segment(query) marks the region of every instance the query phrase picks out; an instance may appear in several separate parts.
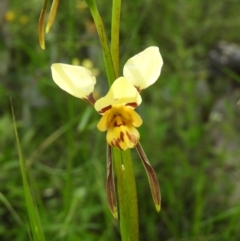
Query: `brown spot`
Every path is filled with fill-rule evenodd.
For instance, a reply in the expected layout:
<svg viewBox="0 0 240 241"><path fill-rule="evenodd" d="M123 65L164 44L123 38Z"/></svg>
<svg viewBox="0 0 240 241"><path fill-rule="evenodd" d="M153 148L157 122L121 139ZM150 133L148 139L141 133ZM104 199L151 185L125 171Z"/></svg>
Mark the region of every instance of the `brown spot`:
<svg viewBox="0 0 240 241"><path fill-rule="evenodd" d="M118 127L122 125L123 124L118 124L116 120L115 120L113 124L114 127Z"/></svg>
<svg viewBox="0 0 240 241"><path fill-rule="evenodd" d="M115 147L114 143L115 142L111 141L110 145Z"/></svg>
<svg viewBox="0 0 240 241"><path fill-rule="evenodd" d="M129 140L136 145L138 141L136 137L134 136L136 135L130 135L127 131L126 134Z"/></svg>
<svg viewBox="0 0 240 241"><path fill-rule="evenodd" d="M124 134L121 130L120 134L120 138L123 143L124 141Z"/></svg>
<svg viewBox="0 0 240 241"><path fill-rule="evenodd" d="M118 137L115 142L116 147L118 147L121 151L122 149L120 146L121 141Z"/></svg>
<svg viewBox="0 0 240 241"><path fill-rule="evenodd" d="M112 108L112 106L110 105L100 110L99 113L102 114L106 112L108 110Z"/></svg>
<svg viewBox="0 0 240 241"><path fill-rule="evenodd" d="M122 142L120 138L115 138L117 139L112 140L110 144L111 146L119 148L121 150L123 150L120 145L121 141Z"/></svg>
<svg viewBox="0 0 240 241"><path fill-rule="evenodd" d="M135 108L139 105L135 102L131 102L133 103L129 103L124 106L130 106L134 108Z"/></svg>
<svg viewBox="0 0 240 241"><path fill-rule="evenodd" d="M122 121L119 125L116 120L115 122L114 120L113 126L115 127L119 127L123 125L125 126L126 125L125 122Z"/></svg>

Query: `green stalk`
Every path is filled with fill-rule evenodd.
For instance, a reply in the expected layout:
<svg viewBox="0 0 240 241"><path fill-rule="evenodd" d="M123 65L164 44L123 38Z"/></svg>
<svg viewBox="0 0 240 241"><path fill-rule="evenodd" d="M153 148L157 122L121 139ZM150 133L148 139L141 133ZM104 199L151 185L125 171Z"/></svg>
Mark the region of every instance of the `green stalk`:
<svg viewBox="0 0 240 241"><path fill-rule="evenodd" d="M120 228L122 241L139 241L138 218L138 211L137 196L135 179L130 150L122 151L113 147L113 157L115 170L117 178L118 201L120 216ZM100 41L102 48L109 86L111 85L119 74L119 34L120 18L121 0L113 0L112 24L111 35L111 52L110 50L106 34L103 23L98 11L96 4L94 0L86 0L87 3L93 17L99 35Z"/></svg>
<svg viewBox="0 0 240 241"><path fill-rule="evenodd" d="M67 140L68 146L67 144L68 154L67 169L66 178L66 182L64 190L64 206L65 204L64 210L66 211L66 215L69 211L71 206L73 194L73 179L72 181L73 159L74 148L73 139L74 139L73 135L73 129L70 129L67 133ZM74 108L73 103L70 98L69 100L68 98L68 119L72 122L74 118Z"/></svg>
<svg viewBox="0 0 240 241"><path fill-rule="evenodd" d="M139 241L138 218L138 208L136 186L134 173L132 161L131 153L130 149L123 151L118 150L120 149L113 148L113 156L114 164L117 176L117 183L118 197L120 216L120 229L121 233L122 241ZM113 0L112 20L111 37L111 54L114 68L117 78L119 75L119 38L120 20L121 4L121 0Z"/></svg>
<svg viewBox="0 0 240 241"><path fill-rule="evenodd" d="M113 61L113 63L115 71L117 78L119 75L119 40L120 22L121 4L121 0L113 0L112 20L111 33L111 53Z"/></svg>
<svg viewBox="0 0 240 241"><path fill-rule="evenodd" d="M102 49L103 53L104 61L106 69L108 80L109 85L110 87L116 78L116 74L114 70L110 49L103 22L97 8L96 4L94 0L86 0L86 2L90 10L94 20L98 33Z"/></svg>
<svg viewBox="0 0 240 241"><path fill-rule="evenodd" d="M136 186L134 172L132 162L131 153L129 149L123 152L118 149L114 148L113 151L114 162L115 166L115 170L117 177L117 182L118 198L120 213L120 228L122 239L122 241L139 241L138 220L138 208L137 199Z"/></svg>

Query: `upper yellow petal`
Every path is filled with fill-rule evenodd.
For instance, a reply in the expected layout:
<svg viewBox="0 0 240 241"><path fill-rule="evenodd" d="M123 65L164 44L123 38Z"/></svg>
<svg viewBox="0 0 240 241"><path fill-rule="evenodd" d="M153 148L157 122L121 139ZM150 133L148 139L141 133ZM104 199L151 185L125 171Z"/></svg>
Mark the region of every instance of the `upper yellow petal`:
<svg viewBox="0 0 240 241"><path fill-rule="evenodd" d="M64 64L58 63L56 63L51 66L53 80L59 87L67 92L72 95L79 98L85 98L92 93L94 89L94 85L96 84L96 79L89 70L83 67Z"/></svg>
<svg viewBox="0 0 240 241"><path fill-rule="evenodd" d="M141 97L136 89L132 84L132 83L125 78L121 77L116 80L115 80L106 96L99 99L95 104L95 108L99 113L103 113L108 109L114 106L120 106L129 105L133 107L137 107L141 102Z"/></svg>
<svg viewBox="0 0 240 241"><path fill-rule="evenodd" d="M136 55L129 59L126 63L123 70L123 74L128 80L132 82L135 87L140 91L147 88L149 86L156 82L156 81L160 75L162 66L163 65L163 61L158 47L153 46L148 48Z"/></svg>

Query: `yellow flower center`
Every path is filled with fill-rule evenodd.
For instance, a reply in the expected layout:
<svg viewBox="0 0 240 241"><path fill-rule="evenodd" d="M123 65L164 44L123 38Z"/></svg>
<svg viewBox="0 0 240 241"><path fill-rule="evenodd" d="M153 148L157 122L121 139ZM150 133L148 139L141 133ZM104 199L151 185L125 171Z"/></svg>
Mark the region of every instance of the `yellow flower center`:
<svg viewBox="0 0 240 241"><path fill-rule="evenodd" d="M107 131L107 141L109 145L116 147L122 150L126 150L128 148L133 148L137 144L140 137L139 133L135 127L139 127L142 123L141 117L136 113L132 107L126 106L115 106L110 109L104 113L97 126L100 131Z"/></svg>

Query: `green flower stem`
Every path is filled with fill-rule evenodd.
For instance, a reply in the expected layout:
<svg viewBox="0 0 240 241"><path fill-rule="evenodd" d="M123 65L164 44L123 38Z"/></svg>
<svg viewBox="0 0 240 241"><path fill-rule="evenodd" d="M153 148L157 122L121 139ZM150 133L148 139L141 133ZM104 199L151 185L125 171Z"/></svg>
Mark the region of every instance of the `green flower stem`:
<svg viewBox="0 0 240 241"><path fill-rule="evenodd" d="M122 241L139 241L138 218L138 211L137 196L135 179L132 161L131 153L130 149L123 151L118 150L120 149L113 148L113 155L114 165L117 176L117 180L118 200L120 215L120 229L121 233ZM111 39L111 54L114 68L117 78L119 75L119 40L120 18L121 4L121 0L113 0L112 20Z"/></svg>
<svg viewBox="0 0 240 241"><path fill-rule="evenodd" d="M138 220L138 210L137 199L136 186L134 172L132 162L131 153L129 149L123 152L118 149L114 148L113 151L114 162L115 166L115 170L117 177L117 183L118 197L120 213L120 228L122 239L122 241L139 241Z"/></svg>
<svg viewBox="0 0 240 241"><path fill-rule="evenodd" d="M120 22L121 4L121 0L113 0L112 17L111 36L111 53L113 61L114 69L115 69L116 77L120 76L119 75L119 38Z"/></svg>
<svg viewBox="0 0 240 241"><path fill-rule="evenodd" d="M102 49L103 53L104 61L106 69L108 79L109 87L113 83L116 78L116 74L114 70L110 49L103 22L102 21L101 16L100 16L96 5L95 0L86 0L86 2L90 10L94 20L98 33Z"/></svg>
<svg viewBox="0 0 240 241"><path fill-rule="evenodd" d="M118 203L119 207L120 217L120 226L122 241L139 241L138 220L138 211L137 198L135 178L133 168L131 154L131 150L121 151L119 149L113 148L113 155L114 165L117 176ZM99 35L100 41L102 48L104 59L108 80L109 86L114 82L116 78L119 74L119 32L120 16L121 0L113 0L112 26L111 35L111 39L112 43L110 52L109 45L103 23L98 11L95 0L86 0L86 1L93 17Z"/></svg>

